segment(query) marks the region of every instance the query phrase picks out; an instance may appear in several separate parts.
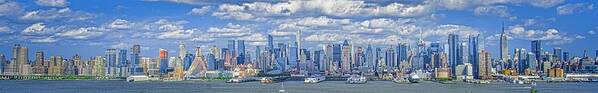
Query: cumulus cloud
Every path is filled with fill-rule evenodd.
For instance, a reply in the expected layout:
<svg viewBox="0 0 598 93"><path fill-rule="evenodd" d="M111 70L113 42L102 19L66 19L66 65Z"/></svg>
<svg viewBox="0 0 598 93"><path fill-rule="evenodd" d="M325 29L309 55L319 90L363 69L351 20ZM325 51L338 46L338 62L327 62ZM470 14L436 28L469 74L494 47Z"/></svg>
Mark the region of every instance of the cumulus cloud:
<svg viewBox="0 0 598 93"><path fill-rule="evenodd" d="M105 32L108 31L107 29L95 27L83 27L81 28L75 29L55 34L58 36L69 38L76 39L88 39L98 37L104 35Z"/></svg>
<svg viewBox="0 0 598 93"><path fill-rule="evenodd" d="M349 38L349 36L345 36L340 34L328 33L324 33L322 34L316 34L310 35L304 38L305 41L316 42L334 42L344 40Z"/></svg>
<svg viewBox="0 0 598 93"><path fill-rule="evenodd" d="M215 27L211 27L206 31L210 33L211 33L216 37L239 37L243 36L250 35L253 33L254 33L254 28L251 26L228 23L227 26L221 28Z"/></svg>
<svg viewBox="0 0 598 93"><path fill-rule="evenodd" d="M28 33L37 32L43 31L46 26L44 23L36 23L34 24L33 24L23 30L24 33Z"/></svg>
<svg viewBox="0 0 598 93"><path fill-rule="evenodd" d="M276 30L274 30L269 33L269 34L273 36L291 36L295 35L295 32L284 32Z"/></svg>
<svg viewBox="0 0 598 93"><path fill-rule="evenodd" d="M108 23L108 28L121 29L128 29L132 27L132 23L126 20L121 19L117 19L115 20L109 24Z"/></svg>
<svg viewBox="0 0 598 93"><path fill-rule="evenodd" d="M266 38L263 34L259 33L255 33L247 36L241 37L239 38L242 40L244 40L250 42L265 42L266 40Z"/></svg>
<svg viewBox="0 0 598 93"><path fill-rule="evenodd" d="M552 28L544 30L527 29L524 27L520 25L517 25L509 27L508 31L508 35L514 38L514 39L533 40L539 40L546 41L550 44L554 44L556 45L569 43L575 40L575 39L579 39L579 37L570 37L563 33L561 33L556 29Z"/></svg>
<svg viewBox="0 0 598 93"><path fill-rule="evenodd" d="M51 8L53 9L45 10L39 10L28 12L24 15L20 17L20 19L27 20L48 20L59 19L78 20L84 20L89 19L95 17L93 14L79 11L74 11L69 8L65 8L61 9Z"/></svg>
<svg viewBox="0 0 598 93"><path fill-rule="evenodd" d="M12 33L13 32L11 28L7 26L0 26L0 33Z"/></svg>
<svg viewBox="0 0 598 93"><path fill-rule="evenodd" d="M528 0L528 3L533 6L546 8L555 6L560 4L564 2L566 0Z"/></svg>
<svg viewBox="0 0 598 93"><path fill-rule="evenodd" d="M160 1L161 2L171 2L175 3L190 4L199 4L201 0L143 0L145 1L156 2Z"/></svg>
<svg viewBox="0 0 598 93"><path fill-rule="evenodd" d="M53 43L59 41L59 39L55 38L52 36L48 37L44 37L38 38L34 38L28 39L31 41L29 42L38 43Z"/></svg>
<svg viewBox="0 0 598 93"><path fill-rule="evenodd" d="M209 6L203 6L205 7L198 8L194 8L189 12L186 14L195 15L201 15L205 14L210 11L210 9L213 7Z"/></svg>
<svg viewBox="0 0 598 93"><path fill-rule="evenodd" d="M461 38L465 38L467 36L472 35L476 35L480 33L477 29L468 26L449 24L445 24L447 25L440 25L433 29L428 31L426 31L423 33L424 37L434 36L439 37L445 37L449 35L450 34L454 34L461 35Z"/></svg>
<svg viewBox="0 0 598 93"><path fill-rule="evenodd" d="M22 6L19 3L7 0L0 0L0 16L8 15L13 14L17 14L14 12L20 12L18 11L22 10Z"/></svg>
<svg viewBox="0 0 598 93"><path fill-rule="evenodd" d="M224 19L248 20L253 19L263 19L266 17L271 17L288 16L296 14L299 15L316 15L320 14L330 16L344 17L357 16L389 16L408 17L419 16L430 13L432 8L428 5L412 5L400 3L392 3L385 6L381 6L371 3L367 3L364 1L355 1L337 0L333 1L317 0L310 0L306 1L293 1L272 3L266 2L257 2L238 4L223 4L219 5L219 9L211 15Z"/></svg>
<svg viewBox="0 0 598 93"><path fill-rule="evenodd" d="M168 31L160 33L160 35L156 38L161 39L187 39L192 37L190 36L192 36L194 32L199 31L198 29L186 29L188 30L178 29L180 30L176 30Z"/></svg>
<svg viewBox="0 0 598 93"><path fill-rule="evenodd" d="M35 3L41 6L45 6L58 7L67 7L67 6L69 2L66 0L37 0Z"/></svg>
<svg viewBox="0 0 598 93"><path fill-rule="evenodd" d="M511 16L509 12L510 12L508 8L508 7L500 5L498 6L482 6L475 8L474 13L476 15L495 15L501 17L509 17Z"/></svg>
<svg viewBox="0 0 598 93"><path fill-rule="evenodd" d="M562 15L567 15L576 13L580 13L585 11L592 10L593 8L593 4L576 3L574 4L567 4L560 6L556 8L557 12L557 14Z"/></svg>
<svg viewBox="0 0 598 93"><path fill-rule="evenodd" d="M593 35L597 33L593 30L586 32L591 35Z"/></svg>

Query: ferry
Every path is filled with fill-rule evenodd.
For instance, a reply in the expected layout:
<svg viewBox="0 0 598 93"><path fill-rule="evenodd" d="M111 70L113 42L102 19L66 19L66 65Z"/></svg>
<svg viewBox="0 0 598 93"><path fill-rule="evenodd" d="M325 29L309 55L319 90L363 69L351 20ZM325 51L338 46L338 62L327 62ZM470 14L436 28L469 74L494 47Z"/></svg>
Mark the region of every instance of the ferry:
<svg viewBox="0 0 598 93"><path fill-rule="evenodd" d="M394 83L401 84L409 84L410 83L408 79L406 78L395 78L392 80Z"/></svg>
<svg viewBox="0 0 598 93"><path fill-rule="evenodd" d="M245 82L252 81L252 79L248 78L234 78L229 80L225 83L240 83Z"/></svg>
<svg viewBox="0 0 598 93"><path fill-rule="evenodd" d="M148 81L149 79L149 77L144 75L139 75L137 76L130 76L126 78L126 81L129 82L133 82L144 81Z"/></svg>
<svg viewBox="0 0 598 93"><path fill-rule="evenodd" d="M275 82L271 79L273 78L268 77L262 77L260 80L261 83L264 84L272 83Z"/></svg>
<svg viewBox="0 0 598 93"><path fill-rule="evenodd" d="M323 76L315 76L313 77L309 77L304 79L304 83L308 84L317 83L321 82L325 80L325 77Z"/></svg>
<svg viewBox="0 0 598 93"><path fill-rule="evenodd" d="M410 76L408 80L409 80L410 83L418 83L420 81L420 77L418 75L414 74Z"/></svg>
<svg viewBox="0 0 598 93"><path fill-rule="evenodd" d="M361 76L357 75L356 75L349 77L346 82L349 84L363 84L367 83L367 81L366 77Z"/></svg>

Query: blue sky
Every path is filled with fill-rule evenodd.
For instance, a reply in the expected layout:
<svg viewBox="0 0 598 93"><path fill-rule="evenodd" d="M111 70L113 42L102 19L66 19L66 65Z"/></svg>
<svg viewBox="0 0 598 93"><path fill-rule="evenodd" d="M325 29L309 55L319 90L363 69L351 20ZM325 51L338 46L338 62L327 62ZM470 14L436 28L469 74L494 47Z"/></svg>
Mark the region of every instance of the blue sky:
<svg viewBox="0 0 598 93"><path fill-rule="evenodd" d="M395 45L400 42L413 44L423 33L426 43L435 42L445 43L448 34L453 33L461 35L463 42L468 35L480 34L486 50L491 51L496 56L498 46L497 35L501 30L501 25L504 21L506 31L509 35L511 53L514 48L525 48L529 49L531 40L544 40L544 50L551 51L553 47L561 47L565 51L569 51L576 55L580 55L584 49L596 51L598 37L596 33L598 29L598 13L595 8L597 1L591 0L416 0L388 1L346 1L342 0L310 1L218 1L214 2L199 0L0 0L0 53L10 56L13 44L22 44L28 47L32 58L35 51L44 51L48 55L59 55L68 57L77 54L87 57L103 55L106 48L128 48L135 44L143 45L142 55L152 57L157 56L159 48L169 49L171 54L179 50L175 47L182 42L189 46L198 46L205 47L214 45L220 47L225 47L226 40L245 40L250 52L257 45L264 45L268 34L273 35L276 42L293 42L295 31L302 30L303 34L304 47L312 49L320 49L322 44L337 43L343 40L349 40L360 47L369 44L381 46Z"/></svg>

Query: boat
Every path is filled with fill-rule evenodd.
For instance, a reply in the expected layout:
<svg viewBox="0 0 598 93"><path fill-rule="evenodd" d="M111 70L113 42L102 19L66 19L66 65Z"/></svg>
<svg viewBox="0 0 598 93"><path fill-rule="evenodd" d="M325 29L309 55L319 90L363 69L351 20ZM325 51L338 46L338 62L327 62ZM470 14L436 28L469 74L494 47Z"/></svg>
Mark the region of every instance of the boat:
<svg viewBox="0 0 598 93"><path fill-rule="evenodd" d="M395 83L400 84L409 84L410 83L408 79L406 78L393 78L393 80L391 80Z"/></svg>
<svg viewBox="0 0 598 93"><path fill-rule="evenodd" d="M420 81L420 77L418 75L414 74L412 75L408 78L408 79L410 83L418 83Z"/></svg>
<svg viewBox="0 0 598 93"><path fill-rule="evenodd" d="M264 84L273 83L273 82L272 78L266 77L262 77L260 80L260 82Z"/></svg>
<svg viewBox="0 0 598 93"><path fill-rule="evenodd" d="M317 83L321 82L325 80L325 77L323 76L312 76L314 77L309 77L304 79L304 83L309 84Z"/></svg>
<svg viewBox="0 0 598 93"><path fill-rule="evenodd" d="M351 84L363 84L367 83L367 81L366 77L361 76L357 75L352 75L354 76L349 77L346 82L346 83Z"/></svg>
<svg viewBox="0 0 598 93"><path fill-rule="evenodd" d="M135 76L130 76L126 78L126 81L129 82L133 82L144 81L148 81L149 79L149 77L144 75L137 75Z"/></svg>
<svg viewBox="0 0 598 93"><path fill-rule="evenodd" d="M234 78L229 80L225 83L240 83L245 82L252 81L252 79L248 78Z"/></svg>

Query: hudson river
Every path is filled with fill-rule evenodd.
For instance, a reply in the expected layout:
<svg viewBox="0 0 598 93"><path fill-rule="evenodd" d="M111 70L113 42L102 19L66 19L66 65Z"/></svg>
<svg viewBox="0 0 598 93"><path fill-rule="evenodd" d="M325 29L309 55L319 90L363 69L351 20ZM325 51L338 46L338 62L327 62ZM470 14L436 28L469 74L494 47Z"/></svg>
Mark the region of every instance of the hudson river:
<svg viewBox="0 0 598 93"><path fill-rule="evenodd" d="M277 93L282 84L287 93L529 93L530 88L529 85L521 85L509 84L502 82L494 82L491 84L442 84L431 82L425 82L414 84L396 84L389 81L368 81L367 84L346 84L342 81L326 81L316 84L305 84L301 81L287 81L283 83L261 84L258 82L236 83L224 83L224 81L191 81L169 82L136 82L114 81L38 81L30 80L26 81L12 80L0 80L0 93L190 93ZM598 83L582 82L560 83L544 83L540 82L536 86L540 93L598 93Z"/></svg>

